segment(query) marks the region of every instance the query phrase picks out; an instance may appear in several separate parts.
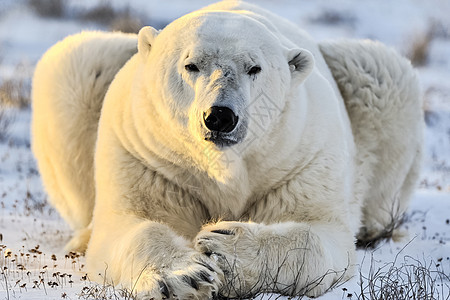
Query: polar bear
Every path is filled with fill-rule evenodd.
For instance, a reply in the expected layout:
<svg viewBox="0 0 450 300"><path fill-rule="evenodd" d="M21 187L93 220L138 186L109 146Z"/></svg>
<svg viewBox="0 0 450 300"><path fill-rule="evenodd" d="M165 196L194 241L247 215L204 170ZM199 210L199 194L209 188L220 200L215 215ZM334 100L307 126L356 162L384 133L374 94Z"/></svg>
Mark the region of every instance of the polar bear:
<svg viewBox="0 0 450 300"><path fill-rule="evenodd" d="M33 82L32 145L49 199L76 232L67 248L86 251L87 265L91 274L133 290L141 299L210 299L220 295L226 297L248 297L259 292L275 292L287 295L319 296L337 283L350 277L355 263L355 240L372 241L385 236L387 230L404 212L418 176L422 141L422 112L416 75L409 62L381 44L367 41L342 41L318 44L301 29L268 11L244 2L224 1L181 17L160 31L144 26L137 36L114 33L87 32L66 38L48 51L37 66Z"/></svg>

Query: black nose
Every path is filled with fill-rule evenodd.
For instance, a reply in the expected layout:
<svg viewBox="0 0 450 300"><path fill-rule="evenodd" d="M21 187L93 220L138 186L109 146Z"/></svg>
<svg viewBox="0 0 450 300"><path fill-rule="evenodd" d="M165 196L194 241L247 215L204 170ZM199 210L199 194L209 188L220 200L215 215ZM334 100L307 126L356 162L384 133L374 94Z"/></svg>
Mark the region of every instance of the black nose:
<svg viewBox="0 0 450 300"><path fill-rule="evenodd" d="M214 131L228 133L232 131L236 126L238 122L238 118L230 108L214 106L209 109L203 113L203 117L205 125L209 130Z"/></svg>

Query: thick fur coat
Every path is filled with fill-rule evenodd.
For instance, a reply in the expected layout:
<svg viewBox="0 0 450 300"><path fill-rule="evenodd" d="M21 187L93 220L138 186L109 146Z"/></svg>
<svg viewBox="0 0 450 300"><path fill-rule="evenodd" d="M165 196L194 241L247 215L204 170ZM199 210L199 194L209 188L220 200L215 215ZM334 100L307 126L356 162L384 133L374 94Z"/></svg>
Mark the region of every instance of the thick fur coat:
<svg viewBox="0 0 450 300"><path fill-rule="evenodd" d="M418 175L422 140L422 115L417 80L409 62L381 44L367 41L342 41L318 45L303 31L287 21L255 6L240 2L227 1L216 4L178 19L159 32L150 27L143 27L138 36L115 33L86 32L67 38L50 49L38 64L33 83L33 148L50 200L76 232L67 247L71 250L87 250L87 263L92 275L103 274L114 283L135 290L143 299L208 299L218 294L229 297L240 297L263 291L295 295L319 296L339 281L351 277L355 255L355 240L372 241L383 236L404 212ZM209 129L205 115L214 107L227 108L236 121L233 130L220 132Z"/></svg>

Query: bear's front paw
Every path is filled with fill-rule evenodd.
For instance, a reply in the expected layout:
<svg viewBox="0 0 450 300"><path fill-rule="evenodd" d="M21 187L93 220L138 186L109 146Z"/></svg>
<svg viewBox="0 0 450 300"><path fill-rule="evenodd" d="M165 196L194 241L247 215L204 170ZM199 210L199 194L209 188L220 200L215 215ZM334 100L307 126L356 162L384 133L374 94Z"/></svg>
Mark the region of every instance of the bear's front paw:
<svg viewBox="0 0 450 300"><path fill-rule="evenodd" d="M259 280L264 267L262 260L263 258L260 252L263 245L259 242L260 224L254 223L230 222L221 222L214 224L205 226L198 234L195 240L195 249L215 260L223 272L225 281L223 286L220 291L220 294L227 297L247 297L260 286Z"/></svg>
<svg viewBox="0 0 450 300"><path fill-rule="evenodd" d="M145 300L180 299L214 299L218 293L223 276L222 272L215 262L206 256L201 254L193 254L190 258L183 262L175 264L171 268L164 267L158 270L150 270L144 272L139 280L137 288L137 299Z"/></svg>

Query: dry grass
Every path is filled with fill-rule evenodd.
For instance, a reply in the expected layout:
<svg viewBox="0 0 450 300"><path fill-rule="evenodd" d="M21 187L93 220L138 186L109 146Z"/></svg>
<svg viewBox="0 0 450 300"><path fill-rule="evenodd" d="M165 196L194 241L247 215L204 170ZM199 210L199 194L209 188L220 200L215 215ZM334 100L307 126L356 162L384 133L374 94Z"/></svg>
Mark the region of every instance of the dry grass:
<svg viewBox="0 0 450 300"><path fill-rule="evenodd" d="M9 249L4 245L0 245L0 286L6 291L6 300L26 298L27 292L35 290L39 290L49 297L59 291L62 299L69 299L67 293L76 289L77 299L128 300L136 299L134 294L126 289L116 289L113 284L104 283L100 284L90 281L88 275L80 276L76 274L82 272L84 267L80 260L80 255L72 252L67 254L64 258L58 257L55 254L47 255L40 250L39 244L33 248L28 250L24 247L16 253ZM60 271L57 265L71 266L72 271ZM73 285L80 285L79 288ZM81 285L75 282L81 282Z"/></svg>
<svg viewBox="0 0 450 300"><path fill-rule="evenodd" d="M430 30L422 34L419 34L413 41L409 50L407 56L411 61L414 66L421 66L426 65L428 59L430 46L432 41L434 37L433 31Z"/></svg>
<svg viewBox="0 0 450 300"><path fill-rule="evenodd" d="M60 18L64 16L66 8L65 5L66 2L63 0L29 0L28 2L30 7L40 16L42 17L53 18Z"/></svg>
<svg viewBox="0 0 450 300"><path fill-rule="evenodd" d="M79 14L79 18L84 20L106 25L110 24L115 18L117 18L120 12L116 11L110 2L104 1L100 1L97 5L93 7L88 10L84 11Z"/></svg>
<svg viewBox="0 0 450 300"><path fill-rule="evenodd" d="M29 7L39 16L47 18L59 18L68 17L90 22L97 23L106 26L111 30L116 31L120 31L128 33L137 33L143 26L144 22L142 21L144 18L131 10L128 6L121 8L114 7L111 2L106 0L98 1L96 5L91 8L83 10L71 10L70 13L67 4L69 2L62 0L29 0L28 3Z"/></svg>
<svg viewBox="0 0 450 300"><path fill-rule="evenodd" d="M327 292L339 286L344 283L347 274L348 264L346 269L337 271L333 270L329 270L324 274L316 278L312 278L302 287L299 282L301 277L305 272L304 267L304 263L301 263L296 267L291 264L292 259L305 261L307 249L301 248L291 250L286 253L278 253L278 257L271 258L272 262L266 261L258 279L252 286L246 286L245 279L236 266L236 260L224 262L229 265L225 273L226 277L225 281L219 292L217 299L230 299L222 295L233 295L232 299L252 299L270 293L272 294L264 299L277 299L287 296L290 298L301 299L306 298L306 295L318 286L322 284L326 277L338 275L338 279L325 291ZM287 283L280 281L281 273L291 273L292 282ZM275 271L268 268L276 260L278 268Z"/></svg>
<svg viewBox="0 0 450 300"><path fill-rule="evenodd" d="M14 113L10 108L23 108L28 107L30 103L29 86L27 85L25 80L21 79L14 80L12 79L7 79L1 80L0 78L0 142L5 142L9 139L11 125L14 121ZM16 69L17 75L23 75L23 71L24 67L20 64Z"/></svg>
<svg viewBox="0 0 450 300"><path fill-rule="evenodd" d="M4 79L2 82L0 79L0 142L5 142L9 139L11 125L14 121L14 113L13 108L24 109L30 107L30 86L27 80L21 79L23 74L19 72L23 72L22 67L18 65L17 72L19 79Z"/></svg>
<svg viewBox="0 0 450 300"><path fill-rule="evenodd" d="M118 9L119 8L114 8L110 2L103 1L98 3L98 5L86 11L80 13L79 18L88 21L94 22L108 26L111 30L116 31L120 31L128 33L137 33L143 26L142 18L137 15L132 13L129 7Z"/></svg>
<svg viewBox="0 0 450 300"><path fill-rule="evenodd" d="M409 49L407 51L406 55L411 61L414 66L423 66L427 64L430 50L433 40L438 39L448 39L450 36L450 30L446 26L439 22L434 21L430 21L427 30L422 32L418 32L411 40Z"/></svg>
<svg viewBox="0 0 450 300"><path fill-rule="evenodd" d="M39 245L27 250L24 246L16 253L9 249L4 245L0 245L0 284L6 291L7 295L6 299L10 299L10 296L14 298L16 294L20 294L29 290L27 289L36 289L43 290L46 295L48 290L69 287L73 285L73 275L69 273L62 273L56 270L58 262L58 258L53 254L49 257L42 252ZM63 262L67 264L72 264L73 271L81 269L77 254L74 254L70 256L68 254Z"/></svg>
<svg viewBox="0 0 450 300"><path fill-rule="evenodd" d="M19 63L15 68L13 75L7 78L0 78L0 107L17 108L22 109L30 107L31 99L30 93L31 87L31 81L32 67L27 64L23 63Z"/></svg>
<svg viewBox="0 0 450 300"><path fill-rule="evenodd" d="M10 135L10 127L13 121L13 117L10 112L6 111L4 107L0 105L0 142L6 142L8 139Z"/></svg>
<svg viewBox="0 0 450 300"><path fill-rule="evenodd" d="M354 27L356 21L356 17L350 13L346 12L328 9L323 9L319 15L310 19L310 22L315 23L327 25L338 26L343 26Z"/></svg>
<svg viewBox="0 0 450 300"><path fill-rule="evenodd" d="M0 85L0 104L2 107L17 108L21 109L26 108L30 106L30 88L28 83L23 79L5 79Z"/></svg>
<svg viewBox="0 0 450 300"><path fill-rule="evenodd" d="M113 283L108 283L105 281L101 284L96 283L89 280L88 275L82 278L86 281L86 285L82 288L81 292L78 296L78 299L83 299L88 300L88 299L111 300L109 299L118 300L135 300L137 295L128 289L116 289Z"/></svg>
<svg viewBox="0 0 450 300"><path fill-rule="evenodd" d="M359 237L356 243L357 248L366 249L373 249L379 245L380 243L388 240L392 238L395 234L397 229L403 224L405 220L403 215L401 216L393 216L391 222L380 232L376 236L366 237L362 237L364 238Z"/></svg>
<svg viewBox="0 0 450 300"><path fill-rule="evenodd" d="M388 212L390 219L389 223L385 226L383 230L374 234L373 232L368 232L366 228L362 227L359 232L357 237L358 239L356 243L357 248L366 249L373 249L379 245L380 243L388 240L392 238L395 240L396 236L398 233L397 229L407 220L407 216L400 211L399 199L397 194L392 202L392 205Z"/></svg>
<svg viewBox="0 0 450 300"><path fill-rule="evenodd" d="M447 272L445 272L441 264L443 258L439 258L437 262L431 260L427 262L425 259L419 260L410 256L404 256L403 261L398 262L400 251L393 262L387 263L381 267L377 268L374 267L374 259L372 254L370 269L367 275L360 271L359 278L359 283L360 291L355 295L358 300L431 300L450 299L450 278Z"/></svg>
<svg viewBox="0 0 450 300"><path fill-rule="evenodd" d="M120 16L116 18L112 21L110 25L110 29L113 31L120 31L126 33L137 33L144 25L140 18L132 15L128 13Z"/></svg>

